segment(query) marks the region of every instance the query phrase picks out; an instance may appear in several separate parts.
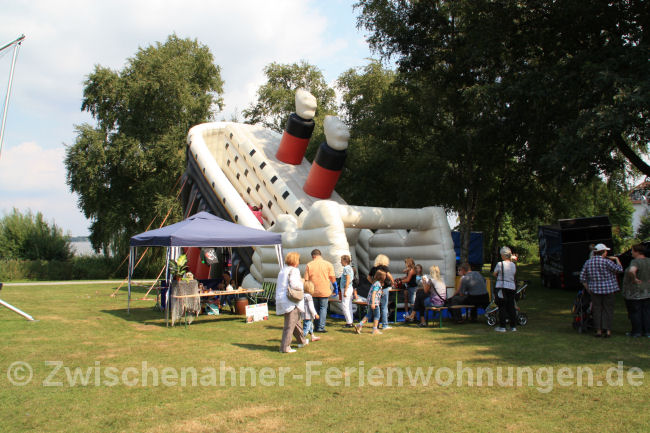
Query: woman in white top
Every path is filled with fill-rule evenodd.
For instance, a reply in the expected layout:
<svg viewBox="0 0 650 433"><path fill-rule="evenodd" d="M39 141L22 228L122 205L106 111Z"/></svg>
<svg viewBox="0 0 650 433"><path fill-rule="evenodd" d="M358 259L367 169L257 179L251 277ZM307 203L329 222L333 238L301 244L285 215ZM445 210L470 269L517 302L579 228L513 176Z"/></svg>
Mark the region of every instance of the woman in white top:
<svg viewBox="0 0 650 433"><path fill-rule="evenodd" d="M343 268L343 273L341 277L341 293L342 291L341 305L346 323L346 327L350 328L353 327L352 302L354 291L352 282L354 277L354 272L351 266L351 259L350 255L342 255L340 261Z"/></svg>
<svg viewBox="0 0 650 433"><path fill-rule="evenodd" d="M516 319L515 302L516 282L515 278L516 274L516 265L511 261L512 253L509 247L502 247L500 251L502 261L496 264L493 274L496 279L495 289L496 293L495 299L499 309L499 326L494 329L498 332L506 332L506 319L508 319L510 325L511 331L516 331Z"/></svg>
<svg viewBox="0 0 650 433"><path fill-rule="evenodd" d="M284 315L284 324L280 352L287 353L292 353L297 350L290 348L292 333L298 341L298 347L303 347L306 343L300 321L302 312L304 312L304 299L297 302L290 300L287 295L287 287L289 286L303 290L303 281L298 268L300 256L298 252L289 252L285 259L285 265L278 274L275 297L277 315Z"/></svg>

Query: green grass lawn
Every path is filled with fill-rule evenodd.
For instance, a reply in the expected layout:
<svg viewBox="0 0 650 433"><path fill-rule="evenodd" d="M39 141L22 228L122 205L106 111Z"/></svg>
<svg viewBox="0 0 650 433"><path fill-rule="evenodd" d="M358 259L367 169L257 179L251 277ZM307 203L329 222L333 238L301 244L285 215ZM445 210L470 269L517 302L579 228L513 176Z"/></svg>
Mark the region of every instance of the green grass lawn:
<svg viewBox="0 0 650 433"><path fill-rule="evenodd" d="M520 277L531 277L533 282L520 308L528 313L530 323L515 333L499 334L482 322L457 325L445 320L443 329L399 325L380 336L358 335L341 327L342 321L329 321L329 332L320 340L292 354L278 353L283 318L272 315L269 321L247 324L238 316L224 314L218 317L200 316L190 327L165 328L162 314L152 310L152 301L134 301L130 316L126 312L126 291L114 298L109 297L117 284L6 287L0 293L0 298L32 314L38 321L32 323L0 307L0 431L141 432L193 432L250 431L325 432L394 431L406 432L453 431L491 432L502 431L649 431L650 339L630 339L624 336L628 324L622 298L617 299L613 339L598 339L576 333L570 325L574 293L541 288L532 268L521 267ZM8 378L9 367L17 361L29 363L33 371L32 381L24 386L13 385ZM506 380L509 368L531 368L533 381L529 385L526 373L520 385L497 384L498 367ZM194 387L190 377L184 385L172 375L184 368L195 368L198 382ZM431 369L430 383L410 383L408 375L420 366L425 374ZM640 387L627 382L631 367L641 368L647 376L632 378ZM158 386L154 386L154 372L147 373L147 386L142 386L142 364L158 373ZM618 384L617 366L622 361L623 385ZM583 386L577 386L577 369L583 369ZM587 386L587 367L593 372L593 386ZM88 374L89 383L81 386L79 373ZM458 385L458 362L466 369ZM476 376L480 368L483 374L481 387ZM491 387L487 370L495 376ZM257 375L253 386L250 370ZM241 375L240 367L250 367ZM563 367L563 378L556 377Z"/></svg>

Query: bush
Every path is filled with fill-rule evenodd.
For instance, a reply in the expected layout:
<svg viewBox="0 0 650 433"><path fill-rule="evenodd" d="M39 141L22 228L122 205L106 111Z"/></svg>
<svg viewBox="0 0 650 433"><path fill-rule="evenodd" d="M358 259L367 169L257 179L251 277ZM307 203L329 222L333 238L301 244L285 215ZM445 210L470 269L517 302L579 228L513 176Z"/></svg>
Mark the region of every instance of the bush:
<svg viewBox="0 0 650 433"><path fill-rule="evenodd" d="M112 279L127 278L127 264L120 265L123 260L101 256L81 256L66 261L54 260L49 261L43 260L19 260L13 259L0 261L0 281L34 280L38 281L83 280ZM165 264L159 260L152 259L148 261L144 260L134 271L134 278L154 279Z"/></svg>
<svg viewBox="0 0 650 433"><path fill-rule="evenodd" d="M24 215L14 208L12 212L0 219L0 259L45 260L53 260L64 261L72 258L72 252L69 237L64 235L61 229L54 224L50 226L44 219L43 215L39 212L35 215L30 212Z"/></svg>

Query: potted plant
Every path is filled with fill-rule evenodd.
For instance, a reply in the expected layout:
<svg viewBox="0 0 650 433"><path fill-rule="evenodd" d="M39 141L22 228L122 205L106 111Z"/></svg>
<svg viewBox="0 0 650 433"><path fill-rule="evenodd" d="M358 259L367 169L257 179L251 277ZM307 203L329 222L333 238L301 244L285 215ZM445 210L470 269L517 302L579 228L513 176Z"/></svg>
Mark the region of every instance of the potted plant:
<svg viewBox="0 0 650 433"><path fill-rule="evenodd" d="M175 260L170 260L169 265L169 269L170 273L175 280L180 280L184 277L188 270L187 263L187 257L184 253Z"/></svg>

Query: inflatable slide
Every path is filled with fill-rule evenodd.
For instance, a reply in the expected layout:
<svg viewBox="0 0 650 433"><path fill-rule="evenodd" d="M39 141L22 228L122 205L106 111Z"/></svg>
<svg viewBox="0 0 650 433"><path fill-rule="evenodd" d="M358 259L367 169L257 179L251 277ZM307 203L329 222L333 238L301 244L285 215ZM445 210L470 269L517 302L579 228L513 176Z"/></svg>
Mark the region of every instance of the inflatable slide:
<svg viewBox="0 0 650 433"><path fill-rule="evenodd" d="M354 206L346 203L334 189L346 159L349 134L347 128L337 117L327 116L324 123L326 141L320 145L312 164L303 157L313 130L316 99L306 91L299 89L296 93L296 113L291 113L283 135L257 125L223 122L200 124L189 130L187 145L188 166L186 173L190 187L185 198L187 215L206 209L224 218L246 226L281 233L283 250L300 252L302 272L314 248L321 249L324 258L334 264L337 275L341 275L340 255L349 254L363 276L368 273L377 254L385 254L391 259L390 270L396 277L403 274L404 258L411 257L426 270L432 265L439 266L448 287L453 286L456 270L454 247L445 211L439 207L407 209ZM240 254L249 271L241 285L249 288L260 287L264 281L275 281L279 270L275 249L271 247L256 247Z"/></svg>

